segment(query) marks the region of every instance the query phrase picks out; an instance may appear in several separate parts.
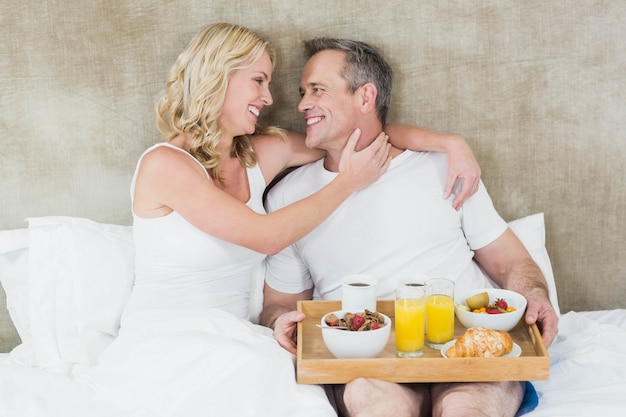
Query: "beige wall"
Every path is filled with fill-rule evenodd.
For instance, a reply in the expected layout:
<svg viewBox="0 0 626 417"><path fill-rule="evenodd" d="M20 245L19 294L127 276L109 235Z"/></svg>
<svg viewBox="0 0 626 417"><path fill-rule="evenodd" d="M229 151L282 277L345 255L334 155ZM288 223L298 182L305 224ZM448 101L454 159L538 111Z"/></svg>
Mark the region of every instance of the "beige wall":
<svg viewBox="0 0 626 417"><path fill-rule="evenodd" d="M396 69L395 97L390 120L417 124L463 136L472 146L483 168L483 178L505 220L544 211L547 225L547 247L553 262L562 311L626 307L626 223L626 196L624 160L626 156L626 3L619 1L589 1L549 2L537 0L451 1L393 1L393 10L379 1L230 1L50 0L3 0L0 22L0 123L3 133L0 150L0 229L24 227L24 217L57 214L87 217L98 221L130 224L128 185L139 153L158 139L153 120L153 97L162 86L166 71L193 34L207 23L224 20L248 25L270 39L280 52L273 85L275 105L264 118L292 130L303 127L295 109L300 66L303 62L300 40L320 35L356 38L378 45Z"/></svg>

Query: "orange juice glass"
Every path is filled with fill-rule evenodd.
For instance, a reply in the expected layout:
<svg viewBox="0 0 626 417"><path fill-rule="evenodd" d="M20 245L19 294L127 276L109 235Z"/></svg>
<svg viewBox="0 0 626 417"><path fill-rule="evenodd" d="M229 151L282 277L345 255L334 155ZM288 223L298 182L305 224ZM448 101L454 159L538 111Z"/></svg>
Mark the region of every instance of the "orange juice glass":
<svg viewBox="0 0 626 417"><path fill-rule="evenodd" d="M395 311L396 354L400 357L419 357L423 355L424 339L425 290L423 286L402 285L396 290Z"/></svg>
<svg viewBox="0 0 626 417"><path fill-rule="evenodd" d="M437 278L426 282L427 295L426 298L426 333L427 345L432 348L439 349L446 343L454 339L454 282L450 280Z"/></svg>

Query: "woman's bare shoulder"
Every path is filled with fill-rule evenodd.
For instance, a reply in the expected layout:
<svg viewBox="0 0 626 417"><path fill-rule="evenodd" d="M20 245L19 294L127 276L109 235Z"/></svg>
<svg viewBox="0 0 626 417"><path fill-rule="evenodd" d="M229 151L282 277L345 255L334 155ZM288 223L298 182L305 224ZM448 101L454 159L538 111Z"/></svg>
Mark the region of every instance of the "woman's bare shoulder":
<svg viewBox="0 0 626 417"><path fill-rule="evenodd" d="M175 163L185 163L194 162L192 156L186 150L172 145L164 145L160 146L156 146L145 153L142 159L142 163L150 164Z"/></svg>
<svg viewBox="0 0 626 417"><path fill-rule="evenodd" d="M208 175L197 159L196 161L188 152L181 148L173 146L157 146L145 153L140 164L139 175L144 174L158 178L165 176L169 176L173 174L177 177L181 174L194 172L203 176Z"/></svg>
<svg viewBox="0 0 626 417"><path fill-rule="evenodd" d="M267 134L256 134L250 137L251 143L255 152L259 152L267 147L271 148L284 147L285 145L285 139L275 135Z"/></svg>

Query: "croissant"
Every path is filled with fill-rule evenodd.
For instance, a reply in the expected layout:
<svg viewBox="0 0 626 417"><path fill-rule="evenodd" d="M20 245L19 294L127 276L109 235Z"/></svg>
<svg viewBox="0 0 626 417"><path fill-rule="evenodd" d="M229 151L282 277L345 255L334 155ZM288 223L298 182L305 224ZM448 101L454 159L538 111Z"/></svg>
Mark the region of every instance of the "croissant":
<svg viewBox="0 0 626 417"><path fill-rule="evenodd" d="M491 330L480 327L468 328L464 335L457 339L454 345L449 348L446 352L446 357L499 357L510 352L513 347L513 342L511 337L508 332L497 330Z"/></svg>

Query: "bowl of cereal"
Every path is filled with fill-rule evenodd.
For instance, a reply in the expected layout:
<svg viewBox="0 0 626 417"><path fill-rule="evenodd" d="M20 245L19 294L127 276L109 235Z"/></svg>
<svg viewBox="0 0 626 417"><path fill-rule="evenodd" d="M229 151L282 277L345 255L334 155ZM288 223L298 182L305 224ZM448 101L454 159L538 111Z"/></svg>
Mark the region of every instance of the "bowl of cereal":
<svg viewBox="0 0 626 417"><path fill-rule="evenodd" d="M477 327L482 327L493 330L497 330L510 331L516 326L524 314L527 304L526 298L518 293L510 290L491 288L493 289L479 289L463 294L456 298L455 305L455 312L458 319L466 328Z"/></svg>
<svg viewBox="0 0 626 417"><path fill-rule="evenodd" d="M341 310L328 313L321 318L320 326L324 342L329 351L337 358L343 359L348 358L372 358L378 356L386 346L390 335L391 327L391 319L382 313L368 311L345 311Z"/></svg>

